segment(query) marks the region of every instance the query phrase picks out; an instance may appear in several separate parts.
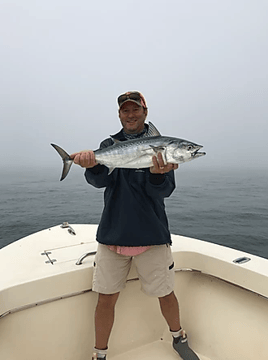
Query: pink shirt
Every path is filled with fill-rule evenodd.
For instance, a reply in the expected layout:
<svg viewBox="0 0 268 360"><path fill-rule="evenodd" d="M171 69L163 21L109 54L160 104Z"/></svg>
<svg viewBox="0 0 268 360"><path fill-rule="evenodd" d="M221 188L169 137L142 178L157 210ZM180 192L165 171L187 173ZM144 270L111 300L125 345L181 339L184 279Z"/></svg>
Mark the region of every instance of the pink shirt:
<svg viewBox="0 0 268 360"><path fill-rule="evenodd" d="M146 246L132 247L122 246L118 246L112 245L114 246L108 246L109 249L117 253L118 254L126 256L136 256L144 252L150 248L152 247L150 246Z"/></svg>

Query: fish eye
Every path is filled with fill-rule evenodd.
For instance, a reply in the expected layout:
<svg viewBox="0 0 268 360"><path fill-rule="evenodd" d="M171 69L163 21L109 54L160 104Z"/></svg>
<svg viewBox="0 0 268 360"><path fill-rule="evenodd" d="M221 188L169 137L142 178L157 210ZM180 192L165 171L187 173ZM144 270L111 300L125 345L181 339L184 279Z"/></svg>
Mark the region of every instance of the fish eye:
<svg viewBox="0 0 268 360"><path fill-rule="evenodd" d="M187 150L189 151L193 149L193 146L192 145L188 145Z"/></svg>

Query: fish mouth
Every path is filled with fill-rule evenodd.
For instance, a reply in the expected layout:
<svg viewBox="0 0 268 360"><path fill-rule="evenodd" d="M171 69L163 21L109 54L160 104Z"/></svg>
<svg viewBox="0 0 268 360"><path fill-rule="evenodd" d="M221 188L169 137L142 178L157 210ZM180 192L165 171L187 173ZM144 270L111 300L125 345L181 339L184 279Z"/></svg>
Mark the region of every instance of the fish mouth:
<svg viewBox="0 0 268 360"><path fill-rule="evenodd" d="M191 154L192 159L193 158L203 156L207 154L204 152L199 152L200 149L197 150Z"/></svg>
<svg viewBox="0 0 268 360"><path fill-rule="evenodd" d="M191 156L194 157L192 158L203 156L207 154L204 152L200 152L198 151L204 147L201 145L197 145L196 148L196 150L192 152Z"/></svg>

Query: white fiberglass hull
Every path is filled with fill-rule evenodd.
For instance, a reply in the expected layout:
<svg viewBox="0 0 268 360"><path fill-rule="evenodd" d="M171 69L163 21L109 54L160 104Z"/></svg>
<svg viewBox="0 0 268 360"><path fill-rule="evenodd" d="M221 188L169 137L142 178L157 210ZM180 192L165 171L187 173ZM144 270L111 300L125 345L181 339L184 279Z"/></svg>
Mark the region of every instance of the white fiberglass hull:
<svg viewBox="0 0 268 360"><path fill-rule="evenodd" d="M94 313L98 295L91 291L91 286L94 255L90 255L81 261L81 265L76 265L78 259L85 253L94 253L97 249L95 238L97 225L72 225L75 236L70 229L57 226L34 234L18 241L0 250L0 359L17 360L45 360L49 359L70 360L90 360L94 341ZM172 235L173 244L172 248L176 270L176 280L175 291L180 304L181 322L188 335L190 345L199 355L201 360L266 360L268 352L268 275L268 260L203 241ZM109 345L109 356L107 360L162 359L180 359L172 350L170 335L166 324L161 315L157 299L148 297L141 292L134 266L129 274L127 287L121 292L116 308L116 318ZM251 258L248 262L238 264L232 261L240 257Z"/></svg>

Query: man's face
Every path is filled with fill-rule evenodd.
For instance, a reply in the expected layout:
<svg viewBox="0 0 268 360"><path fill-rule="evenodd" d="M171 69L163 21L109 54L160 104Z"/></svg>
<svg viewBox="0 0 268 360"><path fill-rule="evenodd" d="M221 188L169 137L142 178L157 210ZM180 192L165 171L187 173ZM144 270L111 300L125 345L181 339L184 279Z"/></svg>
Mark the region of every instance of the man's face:
<svg viewBox="0 0 268 360"><path fill-rule="evenodd" d="M133 102L127 101L129 102L124 103L119 111L119 117L125 132L129 134L136 134L142 132L144 128L144 124L147 114L147 109L145 109L137 104Z"/></svg>

